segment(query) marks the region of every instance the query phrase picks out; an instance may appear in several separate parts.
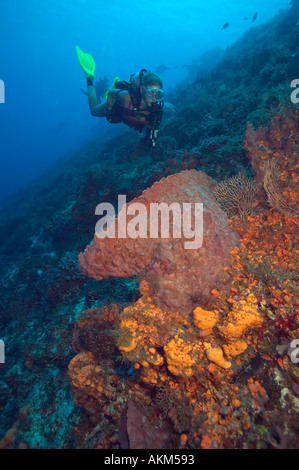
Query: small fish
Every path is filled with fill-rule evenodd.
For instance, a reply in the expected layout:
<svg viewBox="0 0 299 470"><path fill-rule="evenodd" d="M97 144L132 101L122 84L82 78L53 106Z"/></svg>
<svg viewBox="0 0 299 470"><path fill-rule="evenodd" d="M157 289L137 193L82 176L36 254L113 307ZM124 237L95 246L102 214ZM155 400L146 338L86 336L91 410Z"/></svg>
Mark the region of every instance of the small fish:
<svg viewBox="0 0 299 470"><path fill-rule="evenodd" d="M222 30L228 29L227 28L231 25L229 24L231 23L227 22L223 25Z"/></svg>
<svg viewBox="0 0 299 470"><path fill-rule="evenodd" d="M157 66L155 72L156 73L159 75L160 74L161 74L170 69L169 67L164 64L160 64L162 65Z"/></svg>
<svg viewBox="0 0 299 470"><path fill-rule="evenodd" d="M255 12L252 19L252 22L255 22L256 18L257 20L258 12Z"/></svg>

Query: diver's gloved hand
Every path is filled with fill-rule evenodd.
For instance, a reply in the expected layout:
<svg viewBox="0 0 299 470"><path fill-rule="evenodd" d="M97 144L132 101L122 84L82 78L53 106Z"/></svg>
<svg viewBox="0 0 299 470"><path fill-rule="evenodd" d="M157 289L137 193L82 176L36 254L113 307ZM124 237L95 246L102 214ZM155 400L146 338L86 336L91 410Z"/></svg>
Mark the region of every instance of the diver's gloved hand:
<svg viewBox="0 0 299 470"><path fill-rule="evenodd" d="M90 54L86 53L83 52L79 47L80 46L76 46L77 57L80 65L84 72L86 76L87 80L92 81L95 77L95 63L93 58Z"/></svg>

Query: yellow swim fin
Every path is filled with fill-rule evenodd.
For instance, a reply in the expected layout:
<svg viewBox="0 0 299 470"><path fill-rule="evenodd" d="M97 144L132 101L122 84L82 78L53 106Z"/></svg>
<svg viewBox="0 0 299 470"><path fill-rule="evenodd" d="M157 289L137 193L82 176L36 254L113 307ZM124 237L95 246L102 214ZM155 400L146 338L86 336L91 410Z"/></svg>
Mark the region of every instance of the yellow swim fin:
<svg viewBox="0 0 299 470"><path fill-rule="evenodd" d="M88 78L92 80L95 78L95 63L93 58L90 54L86 53L85 53L80 49L78 45L76 45L77 58L81 67L85 73L87 78Z"/></svg>
<svg viewBox="0 0 299 470"><path fill-rule="evenodd" d="M109 91L112 89L116 88L115 87L116 82L120 81L120 78L119 77L115 77L112 85L106 92L104 96L104 98L106 98L107 99Z"/></svg>

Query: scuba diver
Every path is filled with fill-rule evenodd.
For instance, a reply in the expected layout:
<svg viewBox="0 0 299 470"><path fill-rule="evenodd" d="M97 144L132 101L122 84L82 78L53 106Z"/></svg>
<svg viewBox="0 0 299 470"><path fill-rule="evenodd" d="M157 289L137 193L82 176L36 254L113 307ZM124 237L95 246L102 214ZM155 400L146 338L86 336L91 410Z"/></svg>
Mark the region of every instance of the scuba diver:
<svg viewBox="0 0 299 470"><path fill-rule="evenodd" d="M98 117L105 117L111 123L118 123L122 122L141 133L146 125L145 137L141 139L144 145L150 147L154 147L156 142L159 128L163 114L163 99L164 93L162 89L162 80L157 74L143 69L139 72L131 75L128 82L115 79L113 85L105 94L106 101L97 105L97 97L93 83L95 67L94 61L91 55L83 52L77 45L76 47L78 61L86 76L88 92L88 101L91 114Z"/></svg>

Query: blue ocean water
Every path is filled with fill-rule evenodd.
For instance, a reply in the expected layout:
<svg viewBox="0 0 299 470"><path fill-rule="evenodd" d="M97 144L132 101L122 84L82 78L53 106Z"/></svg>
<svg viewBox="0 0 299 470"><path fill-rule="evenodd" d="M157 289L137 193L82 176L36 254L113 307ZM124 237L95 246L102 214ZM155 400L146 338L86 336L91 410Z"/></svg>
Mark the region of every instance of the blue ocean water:
<svg viewBox="0 0 299 470"><path fill-rule="evenodd" d="M2 0L0 6L0 78L5 84L5 103L0 103L0 201L25 185L58 159L74 150L93 134L102 132L104 137L108 124L90 116L86 98L79 90L85 87L84 75L78 64L75 51L76 44L93 55L96 65L96 78L108 77L111 84L115 75L127 79L130 74L143 68L152 70L164 63L169 69L162 75L166 91L187 78L187 69L183 64L190 64L208 50L217 47L225 48L240 38L245 31L252 27L257 27L271 19L282 8L288 8L288 0L238 0L185 1L169 0L116 0L112 2L101 0L13 0ZM221 29L226 22L231 23L227 29ZM252 18L256 11L258 15L253 25Z"/></svg>

